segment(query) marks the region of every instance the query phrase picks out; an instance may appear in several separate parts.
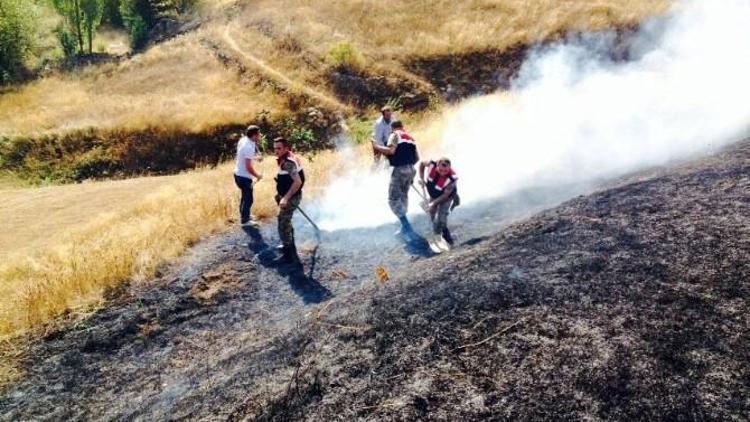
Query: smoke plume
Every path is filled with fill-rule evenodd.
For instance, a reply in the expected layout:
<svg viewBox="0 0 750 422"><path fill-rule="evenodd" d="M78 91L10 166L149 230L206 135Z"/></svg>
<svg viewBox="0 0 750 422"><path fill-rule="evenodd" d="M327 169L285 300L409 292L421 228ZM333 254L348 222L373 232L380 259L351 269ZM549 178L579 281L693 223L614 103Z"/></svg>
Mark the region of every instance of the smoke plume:
<svg viewBox="0 0 750 422"><path fill-rule="evenodd" d="M705 153L747 136L750 125L750 0L695 1L677 3L669 15L644 24L628 47L627 60L610 59L615 40L614 34L598 33L541 48L531 53L509 92L471 99L446 113L438 155L450 157L460 177L459 187L464 207L489 199L500 199L517 191L536 187L577 184L620 175L642 168ZM331 184L316 208L323 227L330 230L383 224L395 220L387 205L388 173L371 172L357 165L350 173ZM419 212L413 196L411 212Z"/></svg>

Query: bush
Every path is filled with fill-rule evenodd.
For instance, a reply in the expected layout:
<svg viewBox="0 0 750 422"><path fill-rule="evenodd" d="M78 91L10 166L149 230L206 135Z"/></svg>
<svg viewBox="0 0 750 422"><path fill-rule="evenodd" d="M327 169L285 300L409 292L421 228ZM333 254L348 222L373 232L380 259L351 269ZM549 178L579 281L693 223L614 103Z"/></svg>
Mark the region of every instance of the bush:
<svg viewBox="0 0 750 422"><path fill-rule="evenodd" d="M33 45L36 15L36 11L30 0L0 0L0 83L6 83L19 77L23 72L25 68L24 62Z"/></svg>
<svg viewBox="0 0 750 422"><path fill-rule="evenodd" d="M365 62L363 57L350 41L341 41L333 46L330 50L327 57L327 62L334 67L341 67L353 69L359 69L363 67Z"/></svg>
<svg viewBox="0 0 750 422"><path fill-rule="evenodd" d="M293 117L286 117L280 121L276 130L289 141L293 149L303 151L307 151L315 149L318 145L317 145L315 133L311 129L297 124Z"/></svg>
<svg viewBox="0 0 750 422"><path fill-rule="evenodd" d="M68 31L61 25L55 29L55 33L58 40L63 51L64 57L69 58L75 56L77 49L77 44L76 37Z"/></svg>

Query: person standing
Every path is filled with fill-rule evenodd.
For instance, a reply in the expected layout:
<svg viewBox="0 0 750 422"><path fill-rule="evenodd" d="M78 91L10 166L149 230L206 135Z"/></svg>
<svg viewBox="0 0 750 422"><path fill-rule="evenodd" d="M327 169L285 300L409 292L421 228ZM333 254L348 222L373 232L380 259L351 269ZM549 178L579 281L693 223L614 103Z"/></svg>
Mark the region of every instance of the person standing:
<svg viewBox="0 0 750 422"><path fill-rule="evenodd" d="M419 168L419 184L426 187L429 198L427 209L433 224L433 236L429 242L434 252L448 251L453 240L447 225L448 214L458 205L459 201L457 190L457 183L458 177L452 167L449 158L441 158L437 161L431 160L421 162Z"/></svg>
<svg viewBox="0 0 750 422"><path fill-rule="evenodd" d="M412 237L414 232L406 216L408 209L408 193L416 173L415 164L420 160L415 140L404 128L403 123L398 120L392 120L391 125L392 132L389 137L387 145L382 147L373 139L373 147L374 151L385 155L393 168L389 188L389 205L393 213L398 217L401 227L396 233L408 237Z"/></svg>
<svg viewBox="0 0 750 422"><path fill-rule="evenodd" d="M280 137L274 140L274 152L277 158L278 172L276 179L276 201L279 205L278 224L278 230L282 245L282 256L274 262L278 264L290 264L301 265L296 248L292 220L294 211L299 207L302 197L302 189L305 183L304 171L300 160L290 150L288 141L284 138Z"/></svg>
<svg viewBox="0 0 750 422"><path fill-rule="evenodd" d="M241 193L239 208L241 225L250 225L257 226L257 223L251 219L250 211L253 203L253 182L252 177L256 177L256 182L262 180L262 175L255 170L254 165L256 158L256 145L261 136L260 127L252 125L246 129L245 133L238 142L237 147L234 175L235 182Z"/></svg>
<svg viewBox="0 0 750 422"><path fill-rule="evenodd" d="M375 122L373 128L372 138L371 140L381 146L387 146L388 140L391 133L391 129L390 125L393 118L393 111L391 106L387 105L381 108L381 115ZM376 165L380 163L382 154L374 150L374 161Z"/></svg>

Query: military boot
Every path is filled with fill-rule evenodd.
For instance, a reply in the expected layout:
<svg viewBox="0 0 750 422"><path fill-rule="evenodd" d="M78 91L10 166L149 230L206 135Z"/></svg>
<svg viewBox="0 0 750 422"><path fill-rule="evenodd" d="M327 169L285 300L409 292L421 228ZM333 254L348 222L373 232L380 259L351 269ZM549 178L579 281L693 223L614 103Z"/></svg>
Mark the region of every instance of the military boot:
<svg viewBox="0 0 750 422"><path fill-rule="evenodd" d="M450 245L454 245L455 241L450 232L448 228L447 227L442 230L442 236L445 241Z"/></svg>
<svg viewBox="0 0 750 422"><path fill-rule="evenodd" d="M272 261L271 264L275 266L288 265L301 265L301 264L296 248L297 247L293 244L290 246L284 246L282 249L282 255Z"/></svg>
<svg viewBox="0 0 750 422"><path fill-rule="evenodd" d="M415 234L413 229L407 218L404 215L403 217L399 217L400 227L394 234L398 236L402 236L408 238L412 237Z"/></svg>

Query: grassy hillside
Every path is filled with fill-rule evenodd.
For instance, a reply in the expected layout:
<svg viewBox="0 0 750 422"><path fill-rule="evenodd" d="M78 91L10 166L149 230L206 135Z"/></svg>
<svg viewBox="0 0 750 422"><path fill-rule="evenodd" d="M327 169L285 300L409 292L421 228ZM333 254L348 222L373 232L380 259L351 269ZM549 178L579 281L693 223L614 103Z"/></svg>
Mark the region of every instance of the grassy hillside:
<svg viewBox="0 0 750 422"><path fill-rule="evenodd" d="M201 29L162 44L121 63L94 66L82 72L52 76L0 95L0 136L29 136L72 131L89 127L137 131L153 126L199 131L219 125L244 123L263 109L283 114L294 108L289 99L313 93L312 103L345 110L348 105L338 102L329 77L333 65L328 54L337 43L349 41L364 59L363 73L394 75L407 79L417 77L406 72L407 64L419 58L448 54L457 55L486 50L503 50L510 46L545 40L571 30L585 30L635 25L645 17L663 12L670 2L658 0L618 1L611 0L555 2L550 0L435 2L362 1L342 0L311 4L302 0L239 2L206 10Z"/></svg>

